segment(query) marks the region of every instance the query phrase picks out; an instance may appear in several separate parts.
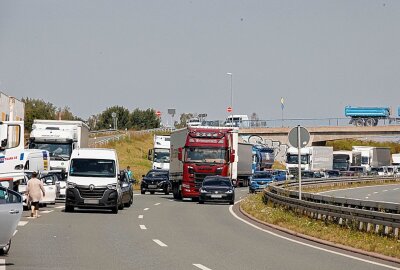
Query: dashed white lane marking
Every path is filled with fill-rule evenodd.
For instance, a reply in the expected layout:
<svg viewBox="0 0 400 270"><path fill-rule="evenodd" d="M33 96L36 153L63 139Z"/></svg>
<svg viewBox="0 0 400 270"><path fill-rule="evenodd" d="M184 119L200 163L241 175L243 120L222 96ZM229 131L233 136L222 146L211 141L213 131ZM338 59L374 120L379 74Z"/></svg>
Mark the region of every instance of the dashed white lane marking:
<svg viewBox="0 0 400 270"><path fill-rule="evenodd" d="M157 239L154 239L152 240L160 246L163 247L168 247L166 244L161 241Z"/></svg>
<svg viewBox="0 0 400 270"><path fill-rule="evenodd" d="M160 205L162 203L155 203L157 204L153 204L156 206Z"/></svg>
<svg viewBox="0 0 400 270"><path fill-rule="evenodd" d="M398 188L396 188L392 190L394 190L395 191L400 189Z"/></svg>
<svg viewBox="0 0 400 270"><path fill-rule="evenodd" d="M150 208L145 208L144 211L148 211L149 209Z"/></svg>
<svg viewBox="0 0 400 270"><path fill-rule="evenodd" d="M205 270L213 270L209 268L204 266L205 265L199 264L194 264L192 265L200 269Z"/></svg>
<svg viewBox="0 0 400 270"><path fill-rule="evenodd" d="M171 199L169 201L173 202L175 200Z"/></svg>
<svg viewBox="0 0 400 270"><path fill-rule="evenodd" d="M40 211L40 213L47 214L52 212L55 210L47 210L43 211Z"/></svg>
<svg viewBox="0 0 400 270"><path fill-rule="evenodd" d="M371 196L371 194L367 194L367 196Z"/></svg>
<svg viewBox="0 0 400 270"><path fill-rule="evenodd" d="M139 219L143 219L143 215L139 215L138 217Z"/></svg>
<svg viewBox="0 0 400 270"><path fill-rule="evenodd" d="M387 192L389 190L383 190L383 192Z"/></svg>
<svg viewBox="0 0 400 270"><path fill-rule="evenodd" d="M322 251L340 256L341 256L359 261L378 266L387 268L389 269L400 270L400 268L399 268L392 266L383 264L368 260L349 255L319 247L289 238L270 231L259 227L243 219L236 215L236 214L233 210L233 206L232 204L229 208L230 213L237 219L256 229L264 232L279 238L311 248ZM241 201L236 201L235 204L239 203Z"/></svg>
<svg viewBox="0 0 400 270"><path fill-rule="evenodd" d="M64 209L66 207L64 206L58 206L54 208L58 209Z"/></svg>
<svg viewBox="0 0 400 270"><path fill-rule="evenodd" d="M147 230L146 226L144 225L140 225L140 229L143 230Z"/></svg>
<svg viewBox="0 0 400 270"><path fill-rule="evenodd" d="M19 221L18 224L18 226L24 226L29 223L28 222L28 221Z"/></svg>
<svg viewBox="0 0 400 270"><path fill-rule="evenodd" d="M142 194L133 194L133 196L140 196Z"/></svg>
<svg viewBox="0 0 400 270"><path fill-rule="evenodd" d="M5 259L0 259L0 270L6 270L6 265L5 262L6 264Z"/></svg>
<svg viewBox="0 0 400 270"><path fill-rule="evenodd" d="M378 194L380 192L374 192L374 194Z"/></svg>
<svg viewBox="0 0 400 270"><path fill-rule="evenodd" d="M369 199L368 195L366 198L365 196L365 199Z"/></svg>
<svg viewBox="0 0 400 270"><path fill-rule="evenodd" d="M13 232L13 236L15 236L17 234L18 230L15 230L14 234Z"/></svg>

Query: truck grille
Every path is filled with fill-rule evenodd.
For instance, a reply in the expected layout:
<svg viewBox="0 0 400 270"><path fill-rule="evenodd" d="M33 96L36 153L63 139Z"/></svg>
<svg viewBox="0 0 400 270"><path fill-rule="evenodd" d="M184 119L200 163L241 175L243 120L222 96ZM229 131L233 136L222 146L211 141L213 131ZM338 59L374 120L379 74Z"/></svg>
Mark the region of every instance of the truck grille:
<svg viewBox="0 0 400 270"><path fill-rule="evenodd" d="M95 198L100 199L104 196L103 195L107 188L104 187L100 188L95 188L92 190L90 190L90 188L86 186L78 186L77 188L82 198Z"/></svg>

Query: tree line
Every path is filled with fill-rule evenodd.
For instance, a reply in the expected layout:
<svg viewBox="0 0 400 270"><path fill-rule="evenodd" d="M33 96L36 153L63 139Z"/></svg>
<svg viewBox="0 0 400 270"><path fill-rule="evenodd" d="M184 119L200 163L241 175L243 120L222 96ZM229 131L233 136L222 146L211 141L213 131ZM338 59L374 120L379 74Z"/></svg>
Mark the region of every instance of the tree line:
<svg viewBox="0 0 400 270"><path fill-rule="evenodd" d="M161 122L159 117L155 114L155 110L150 108L145 110L142 110L137 108L131 111L121 106L114 106L107 108L102 112L91 116L85 120L73 114L68 106L62 107L58 107L51 103L40 99L27 98L22 98L22 100L25 104L25 129L30 132L34 119L55 120L78 120L86 122L89 126L91 130L98 130L114 128L114 122L112 114L115 113L117 120L117 129L134 129L139 130L156 128L160 127Z"/></svg>

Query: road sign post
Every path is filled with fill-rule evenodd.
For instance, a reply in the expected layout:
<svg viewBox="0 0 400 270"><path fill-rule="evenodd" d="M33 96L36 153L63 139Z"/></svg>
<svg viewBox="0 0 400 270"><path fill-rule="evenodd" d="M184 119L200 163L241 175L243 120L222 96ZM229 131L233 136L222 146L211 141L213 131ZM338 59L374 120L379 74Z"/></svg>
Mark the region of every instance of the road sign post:
<svg viewBox="0 0 400 270"><path fill-rule="evenodd" d="M299 125L296 127L292 128L288 135L289 144L294 147L297 147L298 151L298 170L299 190L299 200L303 199L302 198L301 174L301 148L305 147L309 142L310 138L310 135L307 129Z"/></svg>

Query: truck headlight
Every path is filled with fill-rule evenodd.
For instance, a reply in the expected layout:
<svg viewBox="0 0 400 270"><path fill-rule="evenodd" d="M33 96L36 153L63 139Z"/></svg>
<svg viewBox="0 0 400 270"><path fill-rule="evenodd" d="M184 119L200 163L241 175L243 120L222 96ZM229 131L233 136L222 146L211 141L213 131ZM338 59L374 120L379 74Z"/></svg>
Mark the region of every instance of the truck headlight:
<svg viewBox="0 0 400 270"><path fill-rule="evenodd" d="M67 182L67 188L71 188L71 189L76 187L76 184L72 182Z"/></svg>

